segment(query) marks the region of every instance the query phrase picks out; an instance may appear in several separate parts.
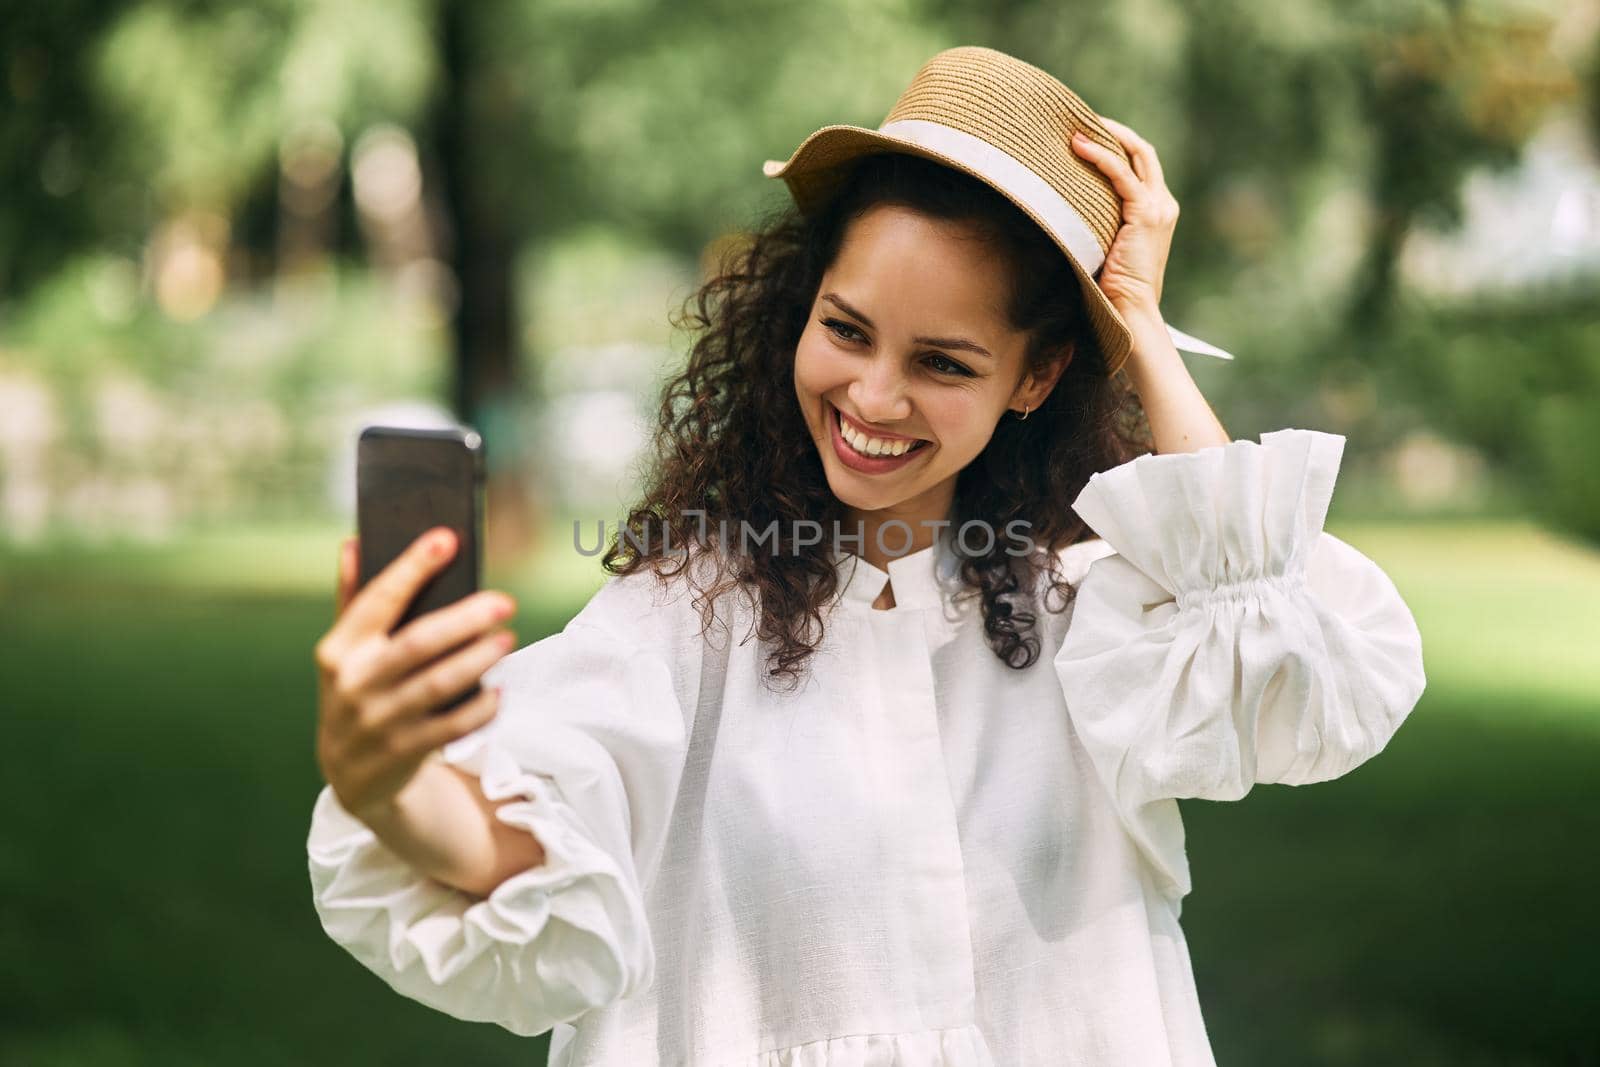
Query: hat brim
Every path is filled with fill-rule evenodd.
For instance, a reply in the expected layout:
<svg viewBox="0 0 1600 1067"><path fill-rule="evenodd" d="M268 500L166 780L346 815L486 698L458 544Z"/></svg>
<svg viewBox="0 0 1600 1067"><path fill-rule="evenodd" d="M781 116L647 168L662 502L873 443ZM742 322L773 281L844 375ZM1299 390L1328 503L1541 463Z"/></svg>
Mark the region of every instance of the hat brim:
<svg viewBox="0 0 1600 1067"><path fill-rule="evenodd" d="M1103 355L1107 374L1114 374L1124 365L1133 348L1130 330L1091 274L1067 246L1055 237L1036 211L1026 202L984 174L951 157L909 140L859 126L836 124L817 129L801 143L787 161L767 160L762 167L765 176L783 180L801 213L809 215L826 203L846 173L846 166L868 155L884 152L909 154L941 163L989 185L1029 216L1063 253L1077 277L1090 323Z"/></svg>

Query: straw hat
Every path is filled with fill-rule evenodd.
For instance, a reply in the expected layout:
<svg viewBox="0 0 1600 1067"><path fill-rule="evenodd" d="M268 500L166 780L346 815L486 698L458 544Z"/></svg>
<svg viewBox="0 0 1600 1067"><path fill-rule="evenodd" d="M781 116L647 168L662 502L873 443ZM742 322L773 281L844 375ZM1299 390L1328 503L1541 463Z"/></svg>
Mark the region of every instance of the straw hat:
<svg viewBox="0 0 1600 1067"><path fill-rule="evenodd" d="M1092 109L1056 78L1029 63L987 47L964 46L941 51L923 65L877 130L850 125L828 125L811 133L785 162L766 160L765 176L783 179L799 209L807 215L824 204L850 169L845 165L872 153L898 152L934 160L985 181L1027 213L1063 250L1079 280L1089 317L1111 374L1123 366L1132 347L1130 330L1095 281L1121 222L1121 200L1101 171L1072 152L1070 138L1076 130L1127 158L1125 151ZM1231 359L1232 355L1168 326L1177 348Z"/></svg>

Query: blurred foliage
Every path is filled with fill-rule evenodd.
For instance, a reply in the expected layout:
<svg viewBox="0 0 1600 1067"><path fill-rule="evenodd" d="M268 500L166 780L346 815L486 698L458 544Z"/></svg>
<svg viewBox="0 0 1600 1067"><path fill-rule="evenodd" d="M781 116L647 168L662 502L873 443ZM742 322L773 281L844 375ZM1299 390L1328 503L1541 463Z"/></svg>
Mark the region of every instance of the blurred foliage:
<svg viewBox="0 0 1600 1067"><path fill-rule="evenodd" d="M432 82L434 58L425 23L426 5L420 0L274 0L249 4L148 3L132 6L98 45L94 75L117 122L127 164L143 177L160 208L230 210L245 200L253 185L276 170L281 145L301 124L329 119L346 130L358 130L379 119L407 118L418 113Z"/></svg>
<svg viewBox="0 0 1600 1067"><path fill-rule="evenodd" d="M531 390L566 343L526 298L539 280L511 277L511 263L546 270L545 251L604 228L638 253L697 262L711 243L787 198L758 168L827 123L877 125L918 65L940 48L973 42L1000 48L1057 74L1096 108L1133 126L1160 148L1167 180L1184 208L1165 293L1168 318L1241 356L1226 369L1197 362L1196 373L1237 437L1292 423L1349 433L1353 452L1388 449L1424 426L1481 450L1555 522L1600 538L1600 482L1568 458L1600 433L1592 366L1574 345L1600 280L1578 279L1575 294L1532 293L1492 307L1426 306L1409 298L1397 265L1408 234L1459 223L1464 176L1516 164L1531 133L1561 108L1594 106L1599 77L1592 31L1576 46L1568 7L1553 0L1128 0L1124 3L920 0L648 4L637 1L275 0L244 6L204 0L70 0L15 11L0 50L7 104L0 112L0 293L0 344L65 387L86 361L126 359L151 370L200 344L238 343L209 321L159 340L138 314L112 342L89 319L40 332L36 320L83 271L134 273L133 303L148 311L161 258L192 246L214 251L230 291L194 313L210 319L243 289L300 269L284 234L297 225L355 270L393 271L357 207L350 158L375 128L404 128L416 142L437 253L454 271L456 329L444 342L461 368L500 344L516 345L523 376L495 388ZM343 382L355 362L319 335L317 357L267 395L286 412ZM308 145L337 161L309 210L295 205L296 162ZM385 337L342 331L372 368ZM600 319L632 316L631 293L616 292Z"/></svg>
<svg viewBox="0 0 1600 1067"><path fill-rule="evenodd" d="M8 4L2 56L10 99L0 116L0 172L8 195L0 208L0 292L15 297L44 280L82 247L134 251L163 220L174 214L210 210L229 217L245 209L251 197L274 188L280 148L304 123L328 120L356 132L378 119L414 120L432 87L434 59L425 0L273 0L245 5L177 0L71 0L56 4Z"/></svg>
<svg viewBox="0 0 1600 1067"><path fill-rule="evenodd" d="M1531 488L1525 499L1531 510L1553 524L1600 540L1600 479L1595 466L1600 456L1600 305L1592 291L1577 290L1547 294L1541 301L1487 299L1469 307L1436 309L1413 305L1396 318L1373 352L1409 373L1409 394L1429 397L1428 415L1438 428L1475 443L1511 478ZM1435 351L1449 357L1425 364L1405 358L1417 350Z"/></svg>
<svg viewBox="0 0 1600 1067"><path fill-rule="evenodd" d="M49 428L26 454L44 466L31 475L56 486L70 487L64 507L93 526L125 520L105 533L167 535L182 521L215 522L242 516L278 520L327 510L329 445L355 432L352 413L386 398L439 395L442 385L444 337L440 321L419 316L391 279L364 271L348 271L280 289L238 291L198 323L175 322L148 303L126 299L132 267L117 257L83 256L37 287L6 326L7 347L0 346L0 407L7 406L6 384L51 382L54 404L27 415ZM15 461L21 412L13 412L0 434ZM15 468L7 472L14 482L26 472Z"/></svg>

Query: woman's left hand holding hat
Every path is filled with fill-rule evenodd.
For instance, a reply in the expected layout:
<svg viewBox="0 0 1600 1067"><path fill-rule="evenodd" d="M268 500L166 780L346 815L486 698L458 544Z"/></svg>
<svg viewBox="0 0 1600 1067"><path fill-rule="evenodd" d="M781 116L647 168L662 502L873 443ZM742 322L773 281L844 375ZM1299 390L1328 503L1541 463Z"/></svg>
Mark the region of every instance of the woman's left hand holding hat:
<svg viewBox="0 0 1600 1067"><path fill-rule="evenodd" d="M1129 161L1081 133L1074 134L1071 145L1076 153L1102 171L1122 201L1122 222L1096 281L1124 320L1158 317L1162 284L1180 207L1167 187L1155 149L1129 127L1101 115L1101 121L1115 135L1128 154Z"/></svg>

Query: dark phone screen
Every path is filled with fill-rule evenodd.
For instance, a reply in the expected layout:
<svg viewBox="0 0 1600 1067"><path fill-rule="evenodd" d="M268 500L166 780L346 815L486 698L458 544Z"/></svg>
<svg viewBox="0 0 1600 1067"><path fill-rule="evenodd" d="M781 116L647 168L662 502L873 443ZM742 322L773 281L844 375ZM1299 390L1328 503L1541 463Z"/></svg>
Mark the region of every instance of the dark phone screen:
<svg viewBox="0 0 1600 1067"><path fill-rule="evenodd" d="M364 586L427 530L440 525L452 528L458 539L458 550L448 565L423 587L396 624L395 630L421 615L477 592L481 578L480 548L483 502L483 453L481 437L471 429L427 430L374 426L361 432L357 453L357 519L360 548L359 584ZM460 700L469 699L479 691L475 684Z"/></svg>

